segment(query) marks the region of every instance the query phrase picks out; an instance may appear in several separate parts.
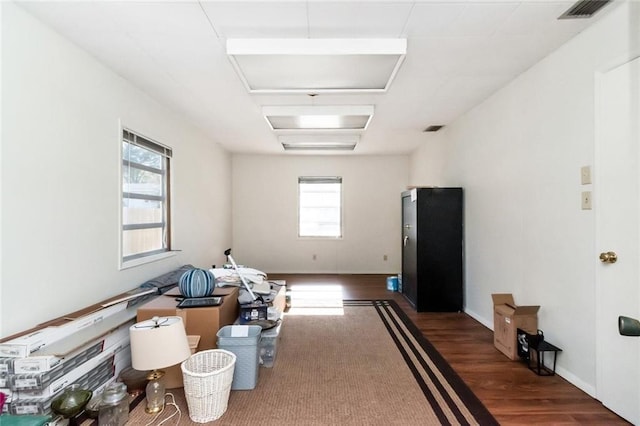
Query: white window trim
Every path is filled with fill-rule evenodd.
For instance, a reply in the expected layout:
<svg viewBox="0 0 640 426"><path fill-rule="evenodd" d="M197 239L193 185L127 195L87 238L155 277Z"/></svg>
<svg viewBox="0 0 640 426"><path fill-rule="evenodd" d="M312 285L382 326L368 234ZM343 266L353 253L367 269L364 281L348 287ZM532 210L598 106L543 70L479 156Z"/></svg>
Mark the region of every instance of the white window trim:
<svg viewBox="0 0 640 426"><path fill-rule="evenodd" d="M300 236L300 179L310 179L315 176L299 176L296 186L297 194L297 199L296 234L297 240L311 240L334 241L340 241L345 238L344 215L344 179L340 176L316 176L320 179L340 179L341 188L340 193L340 236Z"/></svg>
<svg viewBox="0 0 640 426"><path fill-rule="evenodd" d="M124 262L121 255L120 260L119 270L127 269L145 264L154 262L162 260L168 258L176 256L177 253L174 250L147 256L129 260ZM122 249L119 250L122 252Z"/></svg>
<svg viewBox="0 0 640 426"><path fill-rule="evenodd" d="M118 270L123 270L177 256L176 251L172 251L170 246L168 251L131 259L125 261L123 254L123 231L122 233L124 219L123 216L123 187L122 183L123 175L123 157L122 151L123 131L127 130L153 141L153 138L148 138L140 133L131 131L131 127L123 125L119 120L118 137L118 165L118 198L119 196L118 206ZM173 172L169 176L169 187L173 188ZM170 209L167 219L173 222L173 209ZM169 231L171 234L171 241L173 241L173 225Z"/></svg>

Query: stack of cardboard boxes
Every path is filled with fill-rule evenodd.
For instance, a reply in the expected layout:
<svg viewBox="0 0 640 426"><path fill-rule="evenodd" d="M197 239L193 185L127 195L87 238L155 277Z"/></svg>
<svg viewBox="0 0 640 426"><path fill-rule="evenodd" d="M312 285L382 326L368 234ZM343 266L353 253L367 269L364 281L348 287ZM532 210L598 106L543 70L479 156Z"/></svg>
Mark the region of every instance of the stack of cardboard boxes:
<svg viewBox="0 0 640 426"><path fill-rule="evenodd" d="M155 293L156 289L136 289L78 311L39 325L20 334L3 339L0 343L0 391L7 396L3 410L11 414L51 414L51 401L69 385L75 383L96 392L116 379L120 372L131 365L131 358L129 342L129 327L135 323L136 305Z"/></svg>

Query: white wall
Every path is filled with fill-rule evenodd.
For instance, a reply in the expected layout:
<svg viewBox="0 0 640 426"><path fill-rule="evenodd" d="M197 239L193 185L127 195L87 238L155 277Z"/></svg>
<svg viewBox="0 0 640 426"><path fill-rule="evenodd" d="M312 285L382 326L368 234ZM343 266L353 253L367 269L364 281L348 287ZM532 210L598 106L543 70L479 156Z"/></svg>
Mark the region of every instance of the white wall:
<svg viewBox="0 0 640 426"><path fill-rule="evenodd" d="M417 186L423 186L428 187L437 186L444 187L448 186L445 179L445 169L447 165L444 160L447 147L446 131L442 130L432 133L423 133L424 141L420 148L415 154L410 156L410 161L409 180Z"/></svg>
<svg viewBox="0 0 640 426"><path fill-rule="evenodd" d="M230 244L231 162L229 154L176 114L149 97L13 4L2 2L2 141L1 149L2 263L0 290L0 337L11 334L133 288L145 281L187 263L205 267L224 260L223 251ZM119 196L120 177L118 171L120 149L119 120L128 127L172 147L174 152L172 167L174 248L184 250L170 258L119 272L118 236Z"/></svg>
<svg viewBox="0 0 640 426"><path fill-rule="evenodd" d="M512 292L517 304L540 305L539 325L549 340L564 349L558 360L558 372L593 396L595 387L595 268L596 264L594 211L581 211L580 192L594 187L580 185L580 167L594 164L594 92L596 74L639 53L640 33L637 22L640 11L640 2L610 10L600 21L536 65L489 99L446 128L439 145L429 145L415 153L412 160L411 184L429 184L434 179L443 184L464 186L466 199L466 311L492 328L491 292ZM445 165L435 178L419 168L420 164L432 163L435 155Z"/></svg>
<svg viewBox="0 0 640 426"><path fill-rule="evenodd" d="M3 210L2 205L1 186L3 173L2 170L3 159L2 152L3 152L2 145L2 129L3 117L2 113L3 103L0 101L0 242L2 241L2 231L3 227L2 225ZM3 324L2 313L2 299L3 301L1 280L3 268L3 261L2 250L3 244L0 243L0 336L2 334ZM2 77L3 73L2 68L2 57L1 53L3 44L3 32L0 28L0 98L2 93ZM0 23L2 22L3 10L0 4Z"/></svg>
<svg viewBox="0 0 640 426"><path fill-rule="evenodd" d="M269 156L233 155L233 256L236 261L268 272L307 273L384 273L397 274L401 269L400 229L401 225L401 192L406 189L408 177L408 156ZM298 176L341 176L343 180L343 238L338 240L301 239L297 237ZM386 253L388 261L382 260Z"/></svg>

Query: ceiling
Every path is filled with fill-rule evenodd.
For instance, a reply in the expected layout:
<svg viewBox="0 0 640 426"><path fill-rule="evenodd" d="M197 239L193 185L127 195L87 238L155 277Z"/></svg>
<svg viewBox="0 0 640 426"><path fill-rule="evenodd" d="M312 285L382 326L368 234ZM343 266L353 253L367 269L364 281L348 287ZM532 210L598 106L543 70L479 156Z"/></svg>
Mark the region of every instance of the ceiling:
<svg viewBox="0 0 640 426"><path fill-rule="evenodd" d="M280 154L284 152L277 135L262 114L263 106L374 105L375 112L366 129L362 131L354 154L408 154L434 135L423 131L428 126L449 124L598 19L616 5L609 5L590 19L557 20L575 1L548 0L370 1L235 1L124 1L18 2L23 8L157 100L182 114L219 144L234 153ZM407 38L406 56L387 91L380 93L321 93L314 96L304 93L249 93L226 53L226 40L235 38Z"/></svg>

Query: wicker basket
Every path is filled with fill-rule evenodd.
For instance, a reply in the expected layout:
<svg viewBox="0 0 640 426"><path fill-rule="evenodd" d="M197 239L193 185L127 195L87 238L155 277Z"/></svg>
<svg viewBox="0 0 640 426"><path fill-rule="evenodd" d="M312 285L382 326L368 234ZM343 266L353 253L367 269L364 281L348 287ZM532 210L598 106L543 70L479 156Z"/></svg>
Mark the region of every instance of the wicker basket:
<svg viewBox="0 0 640 426"><path fill-rule="evenodd" d="M236 360L236 356L231 352L219 349L197 352L181 364L184 383L184 391L191 420L198 423L204 423L216 420L224 414L227 408Z"/></svg>

